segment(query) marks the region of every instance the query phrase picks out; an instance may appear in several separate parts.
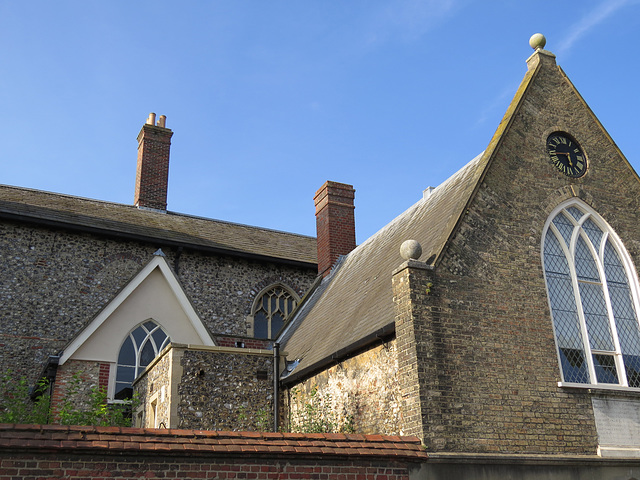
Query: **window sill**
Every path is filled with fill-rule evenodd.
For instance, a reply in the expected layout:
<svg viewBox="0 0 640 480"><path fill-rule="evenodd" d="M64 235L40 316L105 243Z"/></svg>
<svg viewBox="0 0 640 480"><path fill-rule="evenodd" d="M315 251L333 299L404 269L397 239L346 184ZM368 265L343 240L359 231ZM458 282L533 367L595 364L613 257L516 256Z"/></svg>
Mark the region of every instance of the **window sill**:
<svg viewBox="0 0 640 480"><path fill-rule="evenodd" d="M572 388L585 390L608 391L612 391L626 393L640 393L640 388L637 388L625 386L608 384L607 385L597 384L569 383L571 382L558 382L558 387L563 388Z"/></svg>

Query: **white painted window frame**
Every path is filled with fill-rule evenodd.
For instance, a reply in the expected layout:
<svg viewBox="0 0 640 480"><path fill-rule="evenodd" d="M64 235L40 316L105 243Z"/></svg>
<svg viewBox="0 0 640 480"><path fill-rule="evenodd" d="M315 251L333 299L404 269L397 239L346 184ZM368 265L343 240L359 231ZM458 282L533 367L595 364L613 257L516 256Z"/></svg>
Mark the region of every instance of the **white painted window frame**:
<svg viewBox="0 0 640 480"><path fill-rule="evenodd" d="M148 322L153 322L156 326L151 332L147 331L147 335L143 340L138 348L134 349L135 355L135 369L134 380L145 370L140 368L140 354L147 342L151 341L157 357L160 352L171 342L168 332L163 328L161 324L152 318L149 318L135 325L123 338L118 349L118 359L121 350L126 340L130 337L135 347L136 343L132 335L134 331ZM123 401L114 398L115 395L117 372L119 364L117 360L111 365L108 389L108 397L110 403L123 403ZM151 336L158 328L162 330L166 336L161 346L156 345L155 339Z"/></svg>
<svg viewBox="0 0 640 480"><path fill-rule="evenodd" d="M619 256L624 267L630 289L637 320L640 316L640 284L635 267L621 239L605 220L593 209L581 200L574 198L561 203L551 212L544 226L541 245L541 256L549 309L553 318L553 312L544 260L544 245L549 228L560 238L564 238L552 222L561 211L566 211L566 216L574 225L571 240L571 244L568 248L564 241L559 242L565 255L569 268L576 308L578 314L585 357L587 364L590 383L581 383L565 382L555 324L552 317L552 324L558 364L562 378L558 386L571 388L604 389L640 392L640 388L629 387L621 350L619 338L613 314L603 262L605 245L608 239ZM596 257L596 264L601 280L610 328L613 337L615 350L613 354L619 381L619 384L603 383L598 383L592 355L600 352L611 356L611 352L602 352L590 348L586 324L580 293L574 258L577 238L580 233L586 237L583 228L576 229L575 225L582 227L589 218L604 232ZM575 207L584 213L578 221L567 210L571 207ZM589 239L586 243L592 254L596 251Z"/></svg>

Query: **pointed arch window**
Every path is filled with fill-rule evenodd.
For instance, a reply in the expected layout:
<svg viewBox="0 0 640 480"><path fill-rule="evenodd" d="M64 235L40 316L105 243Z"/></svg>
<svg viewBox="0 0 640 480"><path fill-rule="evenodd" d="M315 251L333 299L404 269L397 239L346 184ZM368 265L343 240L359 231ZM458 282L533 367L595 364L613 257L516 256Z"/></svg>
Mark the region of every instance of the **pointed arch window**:
<svg viewBox="0 0 640 480"><path fill-rule="evenodd" d="M124 400L132 397L132 384L134 380L162 350L164 347L170 343L170 338L160 325L150 319L138 326L127 335L120 349L116 369L116 375L114 400Z"/></svg>
<svg viewBox="0 0 640 480"><path fill-rule="evenodd" d="M563 381L569 384L612 385L640 388L640 328L638 320L638 288L637 281L629 255L613 230L596 212L580 202L573 201L552 214L545 229L543 248L543 261L549 301L552 315L558 355Z"/></svg>
<svg viewBox="0 0 640 480"><path fill-rule="evenodd" d="M292 291L282 285L275 285L267 288L258 294L254 303L251 316L252 318L252 334L255 338L264 339L271 339L275 338L282 327L299 302L298 296Z"/></svg>

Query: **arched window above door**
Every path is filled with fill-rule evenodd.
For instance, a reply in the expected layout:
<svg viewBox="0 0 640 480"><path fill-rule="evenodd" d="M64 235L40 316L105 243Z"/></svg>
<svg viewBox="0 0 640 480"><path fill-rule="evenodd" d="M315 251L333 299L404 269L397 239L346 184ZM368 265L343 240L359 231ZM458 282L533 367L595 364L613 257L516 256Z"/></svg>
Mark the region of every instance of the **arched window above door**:
<svg viewBox="0 0 640 480"><path fill-rule="evenodd" d="M555 210L550 217L543 235L543 262L548 295L553 321L558 356L563 382L568 384L611 385L640 388L640 327L637 313L639 309L638 284L634 268L626 249L613 230L596 212L578 200L574 200Z"/></svg>

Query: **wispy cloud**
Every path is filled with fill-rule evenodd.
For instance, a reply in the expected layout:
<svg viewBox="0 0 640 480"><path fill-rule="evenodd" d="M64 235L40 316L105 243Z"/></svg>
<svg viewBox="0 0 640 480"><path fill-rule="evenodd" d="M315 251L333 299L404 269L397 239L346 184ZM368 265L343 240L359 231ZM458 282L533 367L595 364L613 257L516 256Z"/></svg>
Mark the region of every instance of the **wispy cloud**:
<svg viewBox="0 0 640 480"><path fill-rule="evenodd" d="M432 28L452 15L460 6L460 0L395 0L387 3L383 7L373 13L369 27L368 43L381 43L394 38L411 42L419 39Z"/></svg>
<svg viewBox="0 0 640 480"><path fill-rule="evenodd" d="M619 10L627 5L638 2L631 0L604 0L601 4L587 14L573 27L570 35L562 41L557 49L557 54L566 54L572 48L575 43L592 29Z"/></svg>
<svg viewBox="0 0 640 480"><path fill-rule="evenodd" d="M476 121L475 126L478 127L483 125L490 121L495 124L497 112L505 112L509 104L509 102L518 88L518 84L516 83L505 88L498 94L485 104Z"/></svg>

